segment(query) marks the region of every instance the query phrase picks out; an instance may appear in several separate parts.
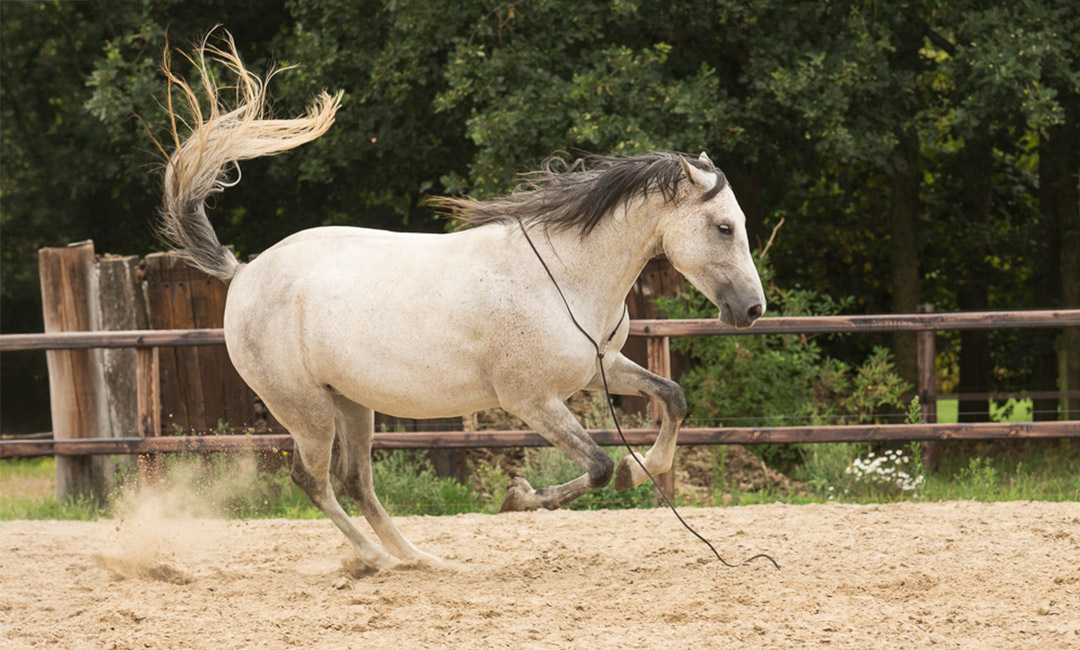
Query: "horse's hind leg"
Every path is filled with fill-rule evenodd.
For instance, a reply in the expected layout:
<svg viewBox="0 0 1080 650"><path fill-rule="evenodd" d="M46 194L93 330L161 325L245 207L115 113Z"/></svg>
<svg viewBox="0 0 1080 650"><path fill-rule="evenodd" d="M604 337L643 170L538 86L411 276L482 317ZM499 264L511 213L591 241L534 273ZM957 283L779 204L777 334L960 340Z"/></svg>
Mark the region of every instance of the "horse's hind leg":
<svg viewBox="0 0 1080 650"><path fill-rule="evenodd" d="M325 393L312 395L297 408L288 408L280 402L274 403L268 400L267 405L273 414L291 432L296 448L292 464L292 479L346 536L356 549L365 566L377 571L393 567L398 561L360 532L338 502L329 479L334 435L333 408Z"/></svg>
<svg viewBox="0 0 1080 650"><path fill-rule="evenodd" d="M673 462L679 428L687 414L687 405L683 392L677 383L648 371L619 353L607 373L608 389L612 394L627 395L640 395L657 399L662 403L664 411L662 423L656 440L645 456L634 453L648 471L654 475L669 471ZM648 475L631 456L627 455L620 462L615 471L614 489L622 490L636 486L648 480ZM599 372L586 388L601 391L606 389Z"/></svg>
<svg viewBox="0 0 1080 650"><path fill-rule="evenodd" d="M395 526L378 499L374 489L371 462L371 451L374 429L374 412L338 394L332 397L336 411L335 424L337 448L332 470L345 489L347 494L355 501L387 550L399 560L441 566L441 560L416 548Z"/></svg>
<svg viewBox="0 0 1080 650"><path fill-rule="evenodd" d="M524 478L516 477L507 492L501 507L501 511L530 510L541 508L556 509L597 488L602 487L610 481L613 470L613 461L588 435L564 403L553 397L547 401L516 406L503 406L509 411L522 419L586 470L585 474L562 485L533 489Z"/></svg>

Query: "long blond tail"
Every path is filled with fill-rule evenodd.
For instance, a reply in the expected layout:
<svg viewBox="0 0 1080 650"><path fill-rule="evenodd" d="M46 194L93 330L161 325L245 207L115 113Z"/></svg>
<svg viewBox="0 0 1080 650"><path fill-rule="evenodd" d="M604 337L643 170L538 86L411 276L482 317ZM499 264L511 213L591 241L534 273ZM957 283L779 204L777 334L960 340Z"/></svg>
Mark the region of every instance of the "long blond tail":
<svg viewBox="0 0 1080 650"><path fill-rule="evenodd" d="M221 245L205 213L205 201L211 195L239 182L240 176L238 161L277 154L306 143L322 135L332 124L340 104L341 94L319 93L303 116L292 119L268 119L266 86L276 72L271 70L263 79L248 71L240 59L231 35L226 32L222 38L223 49L210 45L207 38L187 59L200 70L205 98L202 104L210 108L206 115L198 97L184 79L172 72L170 50L166 48L162 69L169 82L168 104L174 152L168 156L164 179L164 196L158 230L194 267L228 282L240 265L232 254ZM208 66L210 60L217 61L236 78L235 86L220 87ZM178 116L172 98L177 90L182 97L188 122ZM229 108L220 99L219 92L226 89L235 92L234 108ZM181 141L180 127L191 132ZM230 178L231 168L236 169L234 177Z"/></svg>

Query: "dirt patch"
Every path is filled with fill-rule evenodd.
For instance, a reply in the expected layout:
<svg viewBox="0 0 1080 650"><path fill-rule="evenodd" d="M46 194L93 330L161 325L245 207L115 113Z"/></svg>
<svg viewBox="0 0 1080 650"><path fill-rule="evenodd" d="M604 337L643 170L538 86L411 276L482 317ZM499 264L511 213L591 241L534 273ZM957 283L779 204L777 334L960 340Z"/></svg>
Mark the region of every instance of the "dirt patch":
<svg viewBox="0 0 1080 650"><path fill-rule="evenodd" d="M684 446L678 448L675 464L676 488L681 499L685 502L709 505L714 502L714 490L720 488L724 504L729 503L731 491L748 492L770 489L786 494L799 493L802 489L801 485L775 469L769 467L746 448L738 445L722 446Z"/></svg>
<svg viewBox="0 0 1080 650"><path fill-rule="evenodd" d="M154 580L181 585L190 583L193 579L169 564L158 562L148 562L141 558L133 558L112 554L101 553L92 556L96 564L107 571L116 579L121 579L135 578L149 580Z"/></svg>
<svg viewBox="0 0 1080 650"><path fill-rule="evenodd" d="M200 649L312 647L489 648L937 648L1080 648L1080 507L1076 503L936 504L769 506L685 509L683 515L731 561L767 551L783 566L779 572L763 561L734 570L724 568L664 510L547 512L400 518L399 525L420 547L448 559L449 568L396 570L370 576L356 570L353 554L329 521L162 519L150 526L157 533L140 536L128 521L0 523L0 646L7 648L183 648ZM104 555L114 560L151 559L120 570L98 559Z"/></svg>

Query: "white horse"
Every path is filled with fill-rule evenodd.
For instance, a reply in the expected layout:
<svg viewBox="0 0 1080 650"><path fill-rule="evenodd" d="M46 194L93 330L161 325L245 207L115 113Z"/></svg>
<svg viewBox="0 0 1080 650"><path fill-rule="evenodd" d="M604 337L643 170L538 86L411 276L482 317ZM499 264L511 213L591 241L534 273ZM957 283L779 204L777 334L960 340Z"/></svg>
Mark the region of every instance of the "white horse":
<svg viewBox="0 0 1080 650"><path fill-rule="evenodd" d="M417 549L397 529L374 494L370 461L374 411L410 418L445 418L499 405L520 418L582 466L585 474L563 485L534 489L522 478L513 479L503 509L557 508L615 478L616 490L639 485L648 477L629 455L616 468L563 403L579 389L602 389L599 364L603 363L611 393L655 397L665 405L658 440L640 461L655 475L671 468L678 428L688 411L680 386L637 365L618 352L628 336L625 297L648 260L662 254L719 308L722 321L745 328L765 312L765 298L749 249L744 216L725 177L704 154L693 160L671 152L619 158L593 157L558 170L552 164L526 177L525 187L501 199L483 202L447 199L443 205L475 227L447 234L408 234L349 227L319 227L293 234L243 265L220 244L203 210L206 197L237 181L227 175L239 160L280 153L320 136L332 124L340 99L322 92L305 116L282 121L265 118L265 81L245 70L228 36L223 50L203 43L192 59L201 66L211 110L204 115L194 92L164 64L171 86L187 97L191 134L181 142L170 100L175 146L165 172L161 230L193 265L230 283L224 317L226 348L237 370L296 441L291 477L350 540L366 566L377 571L403 562L438 563L438 559ZM206 69L207 55L236 73L239 108L219 109L218 89ZM365 537L340 506L330 485L333 471L382 541L382 547ZM574 323L608 348L602 357Z"/></svg>

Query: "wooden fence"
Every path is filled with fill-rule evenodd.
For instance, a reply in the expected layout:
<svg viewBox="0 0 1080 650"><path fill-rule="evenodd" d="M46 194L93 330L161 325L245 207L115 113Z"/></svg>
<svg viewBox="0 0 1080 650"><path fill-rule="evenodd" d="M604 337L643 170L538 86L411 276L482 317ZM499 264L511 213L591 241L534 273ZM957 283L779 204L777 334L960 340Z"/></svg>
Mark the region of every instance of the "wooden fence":
<svg viewBox="0 0 1080 650"><path fill-rule="evenodd" d="M90 241L39 251L45 334L0 334L0 351L47 350L53 423L52 440L42 436L0 441L0 458L46 455L57 456L57 495L102 491L110 454L141 454L151 473L160 453L292 449L292 442L234 371L222 344L221 322L226 286L184 264L173 254L155 254L147 257L97 256ZM1080 436L1080 422L937 424L933 331L946 329L1053 328L1080 326L1080 310L847 316L764 319L748 330L737 330L713 320L657 320L652 298L675 293L683 280L665 261L654 261L644 270L628 297L632 334L623 351L661 376L678 376L681 362L669 353L672 336L839 333L917 331L918 389L925 424L767 427L683 428L679 444L750 444L772 442L830 442L872 440L923 440L933 462L936 440L953 439ZM514 447L547 445L536 432L432 430L436 428L463 429L462 421L406 421L384 418L377 421L409 432L376 433L375 448L427 448L434 462L451 468L464 466L453 450L474 447ZM651 412L653 427L659 424L661 405L627 397L623 408ZM628 430L630 444L652 444L657 428ZM620 444L613 431L593 430L589 433L602 445ZM220 435L219 422L229 422L228 435ZM662 480L670 488L674 480L669 472ZM163 435L171 431L201 435ZM1080 396L1075 385L1067 396Z"/></svg>
<svg viewBox="0 0 1080 650"><path fill-rule="evenodd" d="M923 406L924 424L760 427L685 428L680 431L679 444L692 445L874 441L894 440L937 441L953 439L1002 439L1080 436L1080 420L1015 423L978 423L938 424L934 413L935 393L932 369L934 331L951 329L1050 328L1080 326L1080 309L1018 312L933 313L875 316L785 317L763 319L749 330L737 330L713 320L631 320L630 334L647 339L649 366L657 374L670 375L670 338L678 336L713 335L744 335L915 331L929 335L919 337L920 378L918 390ZM153 330L0 335L0 352L19 350L71 350L135 348L139 436L104 438L77 436L68 439L0 441L0 458L52 455L60 457L85 457L97 455L260 450L290 450L293 444L287 434L241 435L159 436L161 417L160 349L221 345L224 341L221 329ZM418 431L405 433L377 432L374 447L384 449L439 449L547 446L543 437L531 431ZM658 429L633 429L625 432L631 445L652 444ZM613 430L588 431L601 446L621 444ZM670 472L665 478L668 487L674 487Z"/></svg>

